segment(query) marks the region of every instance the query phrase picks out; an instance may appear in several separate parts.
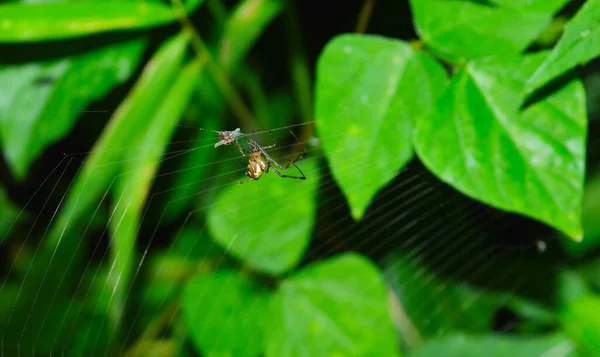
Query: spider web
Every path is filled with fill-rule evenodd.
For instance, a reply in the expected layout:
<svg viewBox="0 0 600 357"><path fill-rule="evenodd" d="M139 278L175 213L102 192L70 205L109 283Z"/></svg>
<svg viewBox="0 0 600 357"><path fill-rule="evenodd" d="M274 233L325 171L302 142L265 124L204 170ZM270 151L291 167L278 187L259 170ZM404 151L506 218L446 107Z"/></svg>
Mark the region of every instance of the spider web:
<svg viewBox="0 0 600 357"><path fill-rule="evenodd" d="M46 258L44 240L61 209L67 194L88 153L69 153L60 158L21 211L30 215L29 228L24 235L3 240L5 269L0 292L5 299L0 336L1 356L77 355L79 346L87 345L87 354L97 356L128 355L134 346L142 346L148 339L165 343L156 345L177 353L194 350L189 338L170 338L185 335L186 327L173 307L173 295L143 290L149 275L170 272L166 279L188 280L194 274L236 265L236 260L221 253L221 249L213 244L207 231L203 213L211 208L213 195L234 183L227 180L227 176L241 177L247 164L234 146L214 149L217 137L208 131L202 138L190 140L174 140L160 160L161 171L155 176L152 193L147 200L136 245L137 259L127 293L127 313L121 317L124 327L118 337L109 334L114 330L108 311L102 311L115 297L104 282L108 279L120 279L108 264L111 248L108 223L114 220L110 187L104 192L91 215L78 224L77 251L83 258L74 256L58 261ZM491 328L509 334L521 321L503 305L539 290L538 281L545 281L538 269L535 275L524 274L525 266L541 264L556 250L550 232L543 242L532 240L530 232L539 231L541 226L527 219L492 209L467 198L439 181L414 158L374 199L363 219L358 222L352 220L344 197L331 175L322 152L310 142L279 144L269 152L280 158L296 144L307 148L308 156L304 159L317 162L318 171L304 171L307 179L321 174L316 222L310 245L301 266L349 251L359 252L378 264L392 288L390 309L404 346L412 346L431 336L444 336L458 327L470 332ZM182 170L170 164L197 150L219 152L204 164L208 171L199 182L193 182L192 204L179 219L165 219L164 214L171 204L169 183ZM248 219L264 219L272 209L272 203L266 200L254 202ZM57 265L76 267L75 280L70 282L52 275L51 268ZM491 305L489 319L480 327L468 313L480 314L482 305ZM290 129L301 130L304 125L274 128L273 132L280 135ZM246 190L261 190L261 180L244 184ZM196 129L180 126L178 132L189 136ZM117 350L106 350L106 344L118 338ZM178 265L170 266L167 257L177 256ZM221 291L205 291L218 299ZM370 170L365 166L355 168L356 172ZM93 313L85 312L90 304L95 307ZM16 220L11 231L16 231L19 225ZM50 291L40 291L50 283ZM490 295L498 295L489 303ZM268 145L267 137L261 143Z"/></svg>

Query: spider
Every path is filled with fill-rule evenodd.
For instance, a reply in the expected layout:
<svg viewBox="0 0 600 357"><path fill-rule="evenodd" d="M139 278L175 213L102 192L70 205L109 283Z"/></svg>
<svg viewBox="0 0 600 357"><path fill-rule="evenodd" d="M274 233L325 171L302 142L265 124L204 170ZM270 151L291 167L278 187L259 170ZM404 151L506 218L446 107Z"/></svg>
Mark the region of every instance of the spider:
<svg viewBox="0 0 600 357"><path fill-rule="evenodd" d="M283 166L273 159L265 150L275 147L276 143L270 130L268 131L273 140L273 144L263 148L252 139L246 138L248 144L249 150L241 147L237 141L235 142L243 156L249 160L246 175L250 178L243 181L235 181L240 185L252 180L258 180L264 173L268 173L271 168L280 178L289 178L305 180L306 178L302 171L300 169L295 163L307 155L305 148L302 154L294 160ZM298 176L282 174L277 168L281 170L286 170L292 165L299 171L302 176Z"/></svg>

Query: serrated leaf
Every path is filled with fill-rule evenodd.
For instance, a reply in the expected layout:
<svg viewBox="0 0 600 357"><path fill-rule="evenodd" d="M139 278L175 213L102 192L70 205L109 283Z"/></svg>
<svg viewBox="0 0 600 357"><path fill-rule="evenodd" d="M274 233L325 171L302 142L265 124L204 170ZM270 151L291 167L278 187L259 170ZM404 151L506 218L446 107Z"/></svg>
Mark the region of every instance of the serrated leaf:
<svg viewBox="0 0 600 357"><path fill-rule="evenodd" d="M64 39L110 31L143 29L163 25L176 20L179 15L179 11L162 2L106 0L80 0L78 1L59 1L39 3L26 3L12 2L0 4L0 42L17 43ZM186 4L187 11L192 11L200 5L202 1L194 0Z"/></svg>
<svg viewBox="0 0 600 357"><path fill-rule="evenodd" d="M569 0L559 0L547 1L539 0L510 2L503 0L494 1L446 0L411 0L410 2L416 29L420 38L425 44L442 57L453 62L460 62L490 55L501 55L520 52L533 42L536 38L552 20L553 14L561 8Z"/></svg>
<svg viewBox="0 0 600 357"><path fill-rule="evenodd" d="M531 91L545 84L549 81L565 73L578 65L580 65L592 60L600 55L600 41L598 41L600 34L599 19L600 21L600 0L588 0L583 5L574 18L569 21L565 27L564 33L550 55L541 65L530 79L528 83L528 88Z"/></svg>
<svg viewBox="0 0 600 357"><path fill-rule="evenodd" d="M279 275L291 269L299 263L310 240L315 220L316 206L316 192L319 181L319 173L314 159L309 158L296 163L306 176L306 180L287 179L281 178L272 172L263 175L260 180L238 185L233 183L218 195L214 204L208 212L208 228L214 240L229 253L255 269L271 275ZM285 173L297 176L297 170L292 166ZM286 163L281 159L280 163Z"/></svg>
<svg viewBox="0 0 600 357"><path fill-rule="evenodd" d="M113 218L110 222L111 240L110 259L111 273L108 280L108 286L113 293L112 306L111 310L114 314L113 319L120 320L123 313L125 301L135 260L135 252L138 230L141 223L143 210L155 175L171 137L192 95L194 87L202 66L201 62L195 61L176 71L180 73L176 80L166 91L166 95L151 114L146 123L143 136L138 136L137 140L133 140L126 154L127 160L123 163L121 171L113 188L114 200Z"/></svg>
<svg viewBox="0 0 600 357"><path fill-rule="evenodd" d="M447 78L443 67L428 55L416 52L407 43L376 36L354 35L341 35L330 42L320 56L317 71L316 98L316 125L323 147L334 177L349 203L352 215L356 219L361 218L374 195L392 180L413 155L411 140L413 125L418 117L426 115L444 89Z"/></svg>
<svg viewBox="0 0 600 357"><path fill-rule="evenodd" d="M473 62L455 76L449 89L436 105L437 110L429 118L419 121L415 132L414 143L418 155L428 168L440 178L468 196L500 209L529 216L564 232L574 239L582 239L580 216L585 166L585 146L587 127L584 90L580 80L572 80L556 91L520 111L519 107L523 101L525 81L545 56L544 52L520 58L490 58Z"/></svg>
<svg viewBox="0 0 600 357"><path fill-rule="evenodd" d="M268 292L256 282L234 271L218 271L211 275L198 275L188 283L184 290L182 306L183 312L190 330L191 339L202 354L209 356L224 356L249 357L258 356L262 351L265 328L264 322L267 315L268 297Z"/></svg>
<svg viewBox="0 0 600 357"><path fill-rule="evenodd" d="M387 305L387 291L382 276L375 266L364 257L354 254L344 254L307 267L282 282L271 302L270 315L271 330L266 337L265 357L326 356L400 356L399 349Z"/></svg>
<svg viewBox="0 0 600 357"><path fill-rule="evenodd" d="M235 68L247 53L258 37L273 20L285 8L286 0L244 0L238 2L225 24L224 31L220 41L218 59L228 72Z"/></svg>
<svg viewBox="0 0 600 357"><path fill-rule="evenodd" d="M146 39L136 39L99 48L89 52L55 60L12 65L0 67L0 97L4 97L0 104L0 126L1 138L4 155L15 176L23 179L30 165L46 147L64 137L73 127L78 117L88 104L103 97L115 87L129 79L136 69L147 43Z"/></svg>
<svg viewBox="0 0 600 357"><path fill-rule="evenodd" d="M478 357L482 356L497 357L526 357L551 355L553 357L575 357L575 352L576 348L571 340L567 337L561 334L555 334L543 336L517 336L495 335L484 336L472 335L456 334L428 341L423 347L410 354L411 357L436 357L440 356L451 357Z"/></svg>
<svg viewBox="0 0 600 357"><path fill-rule="evenodd" d="M594 295L591 295L572 301L565 305L562 310L562 317L564 329L567 333L575 342L582 352L585 352L584 356L595 356L600 354L600 344L597 342L600 341L600 298Z"/></svg>

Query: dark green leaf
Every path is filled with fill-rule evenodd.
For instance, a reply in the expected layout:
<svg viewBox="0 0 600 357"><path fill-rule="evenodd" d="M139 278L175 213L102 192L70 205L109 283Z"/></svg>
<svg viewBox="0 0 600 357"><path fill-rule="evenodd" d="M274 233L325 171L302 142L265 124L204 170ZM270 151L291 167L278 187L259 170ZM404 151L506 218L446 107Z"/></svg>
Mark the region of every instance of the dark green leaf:
<svg viewBox="0 0 600 357"><path fill-rule="evenodd" d="M600 0L587 0L574 18L567 23L564 33L548 58L540 66L528 82L528 88L532 90L543 85L554 78L560 76L576 66L592 60L600 55L600 43L598 40L600 33L599 21L600 15Z"/></svg>
<svg viewBox="0 0 600 357"><path fill-rule="evenodd" d="M520 58L490 58L473 62L455 76L449 89L436 105L437 110L429 118L419 121L414 138L415 148L420 158L433 173L465 194L497 208L526 215L561 230L577 241L582 237L580 216L585 166L585 144L587 128L584 90L580 81L572 80L556 91L534 103L521 112L519 108L523 100L525 80L544 58L545 54L535 54Z"/></svg>
<svg viewBox="0 0 600 357"><path fill-rule="evenodd" d="M490 357L531 357L535 356L570 357L575 357L575 347L572 341L562 334L557 334L545 336L512 336L492 335L488 336L466 335L459 334L443 337L430 341L421 348L410 354L410 357L479 357L483 356Z"/></svg>
<svg viewBox="0 0 600 357"><path fill-rule="evenodd" d="M399 356L399 349L387 304L387 290L381 274L373 264L363 257L353 254L345 254L307 267L284 281L273 298L269 317L271 329L266 337L266 357L323 356Z"/></svg>
<svg viewBox="0 0 600 357"><path fill-rule="evenodd" d="M570 302L563 308L563 326L565 330L575 342L582 352L585 352L584 356L596 356L600 355L600 344L597 342L600 341L600 297L591 295Z"/></svg>
<svg viewBox="0 0 600 357"><path fill-rule="evenodd" d="M256 283L248 278L232 271L218 271L211 275L199 275L189 282L184 291L182 309L190 329L190 334L194 343L202 354L208 356L222 356L251 357L260 355L263 346L264 320L267 315L267 307L268 297L267 292Z"/></svg>
<svg viewBox="0 0 600 357"><path fill-rule="evenodd" d="M299 263L309 243L315 219L316 207L316 192L319 181L319 173L314 159L309 158L296 163L307 177L305 181L280 178L273 172L266 173L259 180L240 185L233 183L217 196L216 201L208 213L208 226L213 239L229 253L255 269L269 274L278 275L288 271ZM284 172L291 175L298 175L297 170L293 166ZM281 159L282 165L286 161Z"/></svg>
<svg viewBox="0 0 600 357"><path fill-rule="evenodd" d="M15 226L20 219L24 218L25 214L19 209L12 204L6 195L2 186L0 186L0 245L4 243L5 239L9 237L13 231Z"/></svg>
<svg viewBox="0 0 600 357"><path fill-rule="evenodd" d="M456 0L410 0L411 6L417 32L424 43L434 51L447 60L454 62L463 62L467 60L490 55L501 55L521 52L538 36L551 21L554 13L560 9L569 0L554 0L550 1L540 0L524 1L490 0L490 4L485 1Z"/></svg>
<svg viewBox="0 0 600 357"><path fill-rule="evenodd" d="M28 344L39 339L47 342L39 345L39 353L59 342L57 335L65 331L56 329L63 319L63 313L58 309L57 302L67 298L67 289L73 273L83 256L83 249L87 244L82 239L82 233L89 222L84 222L84 217L95 209L120 168L125 151L156 108L163 95L176 78L187 47L188 37L182 34L168 41L160 48L147 65L137 83L114 115L77 176L53 224L28 272L28 279L23 282L24 286L22 293L13 310L13 316L26 316L30 314L45 322L43 326L30 321L28 325L24 325L27 320L14 318L10 322L6 336L7 340Z"/></svg>
<svg viewBox="0 0 600 357"><path fill-rule="evenodd" d="M15 2L0 4L0 42L28 42L63 39L83 36L101 32L124 30L141 29L162 25L176 20L180 13L163 2L155 1L84 0L77 1L58 1L28 4ZM188 11L193 11L203 1L195 0L190 2L186 5Z"/></svg>
<svg viewBox="0 0 600 357"><path fill-rule="evenodd" d="M128 79L135 71L147 42L144 38L107 46L82 54L44 62L20 64L0 67L0 96L6 99L0 102L0 129L4 155L14 174L19 178L24 178L30 165L47 146L57 141L69 133L81 113L89 103L103 97L115 87Z"/></svg>
<svg viewBox="0 0 600 357"><path fill-rule="evenodd" d="M181 66L188 40L187 35L181 34L164 43L145 67L143 72L133 88L114 114L105 130L94 146L70 191L49 237L46 241L48 249L52 251L63 235L63 231L71 222L76 221L82 217L92 209L104 191L108 187L120 168L120 163L125 154L124 149L130 147L140 128L145 126L148 117L153 113L165 92L174 81Z"/></svg>
<svg viewBox="0 0 600 357"><path fill-rule="evenodd" d="M148 119L142 136L138 136L131 144L126 153L127 160L123 163L122 174L118 176L114 190L114 199L115 205L113 211L114 219L110 220L111 240L111 273L108 284L113 294L111 311L115 312L119 319L122 314L131 276L135 261L135 251L137 234L140 224L145 203L160 162L178 122L182 115L190 99L202 65L196 61L183 68L174 84L166 92L166 96L161 101L155 111Z"/></svg>
<svg viewBox="0 0 600 357"><path fill-rule="evenodd" d="M348 200L354 219L361 218L374 195L394 178L402 167L411 159L413 154L411 136L415 120L426 115L444 89L447 77L442 66L426 54L416 52L406 43L381 37L360 35L341 35L330 42L320 56L317 73L316 96L316 126L334 177Z"/></svg>
<svg viewBox="0 0 600 357"><path fill-rule="evenodd" d="M218 59L228 72L234 69L245 56L262 32L285 7L286 0L244 0L238 2L235 8L225 24L225 28L220 42Z"/></svg>

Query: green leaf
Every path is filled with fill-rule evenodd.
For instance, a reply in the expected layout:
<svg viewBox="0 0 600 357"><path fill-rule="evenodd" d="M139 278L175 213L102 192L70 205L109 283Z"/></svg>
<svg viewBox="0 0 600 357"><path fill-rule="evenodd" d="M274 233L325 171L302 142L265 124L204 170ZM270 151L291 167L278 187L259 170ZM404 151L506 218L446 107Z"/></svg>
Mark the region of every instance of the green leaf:
<svg viewBox="0 0 600 357"><path fill-rule="evenodd" d="M140 78L113 116L72 184L56 218L35 259L30 266L27 279L23 281L23 290L12 311L12 317L5 336L8 340L29 344L40 339L39 352L49 351L60 342L60 334L67 331L55 329L57 325L62 325L64 312L58 302L69 301L70 287L73 271L80 266L83 255L83 248L88 245L82 239L82 233L89 222L83 222L84 217L89 217L103 199L102 195L115 177L123 159L124 149L128 147L144 124L154 108L151 104L159 102L168 87L176 77L188 43L188 37L182 34L166 42L157 52L146 66ZM14 317L30 315L40 320L39 324Z"/></svg>
<svg viewBox="0 0 600 357"><path fill-rule="evenodd" d="M576 240L580 240L582 235L580 216L585 166L585 146L587 126L584 89L580 81L572 80L556 91L534 103L524 110L518 111L523 99L525 81L546 55L542 53L519 58L489 58L473 62L455 76L448 91L437 103L436 110L430 117L419 121L414 137L414 143L418 156L433 173L466 195L497 208L526 215L561 230Z"/></svg>
<svg viewBox="0 0 600 357"><path fill-rule="evenodd" d="M482 356L493 357L530 357L534 356L571 357L575 357L575 347L572 341L562 334L555 334L544 336L512 336L494 335L484 336L456 334L431 340L421 348L410 354L410 357L478 357Z"/></svg>
<svg viewBox="0 0 600 357"><path fill-rule="evenodd" d="M14 227L17 223L26 216L22 211L15 206L13 204L6 195L5 192L4 187L0 186L0 245L2 245L5 241L13 232Z"/></svg>
<svg viewBox="0 0 600 357"><path fill-rule="evenodd" d="M582 222L584 234L584 239L580 242L575 242L565 236L561 235L561 242L566 251L571 255L575 257L580 257L598 248L600 244L600 220L597 218L600 217L600 170L589 177L585 186L582 207Z"/></svg>
<svg viewBox="0 0 600 357"><path fill-rule="evenodd" d="M551 80L565 73L578 65L580 65L592 60L600 55L600 42L597 40L600 35L600 29L598 20L600 17L600 0L587 0L574 18L567 23L563 34L558 43L552 51L551 55L544 61L533 75L528 82L528 89L531 91L545 84Z"/></svg>
<svg viewBox="0 0 600 357"><path fill-rule="evenodd" d="M4 155L14 174L19 178L23 178L31 164L47 146L57 141L70 132L80 114L89 103L103 97L115 87L129 79L136 69L147 43L146 39L137 39L95 49L89 52L55 60L12 65L0 67L0 94L5 100L0 101L0 131Z"/></svg>
<svg viewBox="0 0 600 357"><path fill-rule="evenodd" d="M199 275L190 281L184 290L182 306L183 312L189 326L192 340L202 354L208 356L225 356L248 357L258 356L262 352L264 329L264 321L267 314L268 295L266 290L250 279L233 271L218 271L211 275Z"/></svg>
<svg viewBox="0 0 600 357"><path fill-rule="evenodd" d="M564 307L562 312L563 326L568 335L573 339L582 352L587 353L583 355L596 356L600 354L600 346L597 341L600 341L600 297L591 295L572 301Z"/></svg>
<svg viewBox="0 0 600 357"><path fill-rule="evenodd" d="M392 324L387 305L387 291L382 276L375 266L364 257L354 254L344 254L307 267L282 282L271 302L270 321L272 329L266 336L266 357L325 356L399 356L395 330Z"/></svg>
<svg viewBox="0 0 600 357"><path fill-rule="evenodd" d="M259 36L278 14L279 15L286 5L287 0L244 0L238 2L232 13L226 21L224 31L221 38L219 48L218 59L227 71L233 70L241 61L246 55Z"/></svg>
<svg viewBox="0 0 600 357"><path fill-rule="evenodd" d="M316 205L316 192L319 181L319 174L315 160L309 158L296 163L306 176L306 180L285 179L279 177L273 172L266 173L257 181L252 181L242 185L232 183L216 197L216 201L208 213L208 228L214 240L229 253L258 271L273 275L279 275L295 267L301 259L309 243L315 221ZM297 170L292 166L285 173L298 176ZM278 161L283 164L284 160Z"/></svg>
<svg viewBox="0 0 600 357"><path fill-rule="evenodd" d="M143 29L166 24L177 19L179 12L162 2L154 1L83 0L76 1L59 1L39 3L20 3L16 2L0 4L0 42L17 43L64 39L111 31ZM202 3L201 0L189 1L186 7L189 13Z"/></svg>
<svg viewBox="0 0 600 357"><path fill-rule="evenodd" d="M78 176L71 188L55 224L52 228L51 233L45 243L50 252L61 240L64 231L71 223L79 220L94 207L121 167L120 163L125 154L124 148L129 148L139 132L140 128L145 127L149 116L153 113L165 92L175 80L180 69L188 42L188 37L182 33L165 42L157 51L145 67L141 76L133 88L114 114L106 128L94 146ZM122 150L113 150L120 147Z"/></svg>
<svg viewBox="0 0 600 357"><path fill-rule="evenodd" d="M143 136L132 142L126 153L127 158L122 167L122 174L118 177L113 191L115 204L113 212L114 218L110 221L111 239L111 264L112 273L109 277L108 285L113 293L112 306L113 320L120 320L124 312L124 305L135 260L136 239L146 201L156 172L172 135L192 95L194 87L202 66L200 62L196 61L184 67L176 80L147 121Z"/></svg>
<svg viewBox="0 0 600 357"><path fill-rule="evenodd" d="M490 55L501 55L520 52L527 48L552 20L553 14L570 0L554 0L550 1L542 0L523 1L491 0L489 4L484 1L456 0L411 0L410 2L417 32L424 43L442 57L452 62L463 62L467 60Z"/></svg>
<svg viewBox="0 0 600 357"><path fill-rule="evenodd" d="M356 220L361 218L374 195L394 178L398 172L413 156L411 136L415 120L427 114L445 87L446 75L442 66L426 54L415 52L407 43L375 36L355 35L340 35L330 42L320 56L318 64L316 90L316 125L323 147L334 177L348 200L352 215Z"/></svg>

